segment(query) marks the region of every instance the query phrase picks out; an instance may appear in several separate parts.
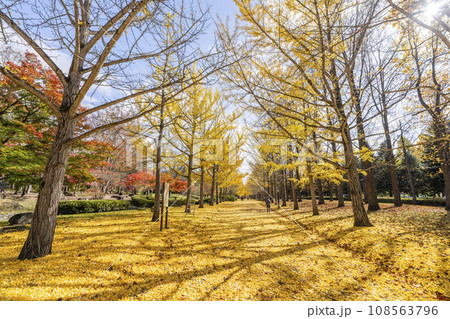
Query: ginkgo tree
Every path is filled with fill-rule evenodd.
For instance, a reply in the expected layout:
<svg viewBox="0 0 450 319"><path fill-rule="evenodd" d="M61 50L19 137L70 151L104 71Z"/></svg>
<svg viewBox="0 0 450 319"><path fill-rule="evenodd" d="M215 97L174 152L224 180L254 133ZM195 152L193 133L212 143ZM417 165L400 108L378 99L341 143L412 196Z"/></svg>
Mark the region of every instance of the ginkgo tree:
<svg viewBox="0 0 450 319"><path fill-rule="evenodd" d="M200 140L209 140L214 132L214 119L220 116L224 112L219 104L220 96L218 92L198 84L186 90L184 99L180 99L179 103L176 104L176 112L179 116L174 122L171 128L171 133L175 138L170 140L170 145L174 148L176 153L175 162L172 166L177 173L186 177L188 183L187 198L185 211L189 214L191 207L191 199L193 191L193 171L200 167L194 166L195 157L200 156L200 151L196 145ZM183 167L185 162L184 173L176 168Z"/></svg>
<svg viewBox="0 0 450 319"><path fill-rule="evenodd" d="M192 85L188 82L183 85L191 85L178 100L175 104L175 113L178 116L174 119L169 131L173 137L168 140L174 151L174 160L171 166L176 173L183 176L187 179L188 184L186 208L186 212L189 213L191 209L191 200L194 186L193 175L197 169L204 170L206 162L202 158L202 152L205 152L204 147L215 141L217 145L224 143L225 138L239 116L237 112L226 114L225 108L221 102L221 97L218 91L200 84ZM192 73L202 72L203 71L193 69ZM212 163L215 168L219 163Z"/></svg>

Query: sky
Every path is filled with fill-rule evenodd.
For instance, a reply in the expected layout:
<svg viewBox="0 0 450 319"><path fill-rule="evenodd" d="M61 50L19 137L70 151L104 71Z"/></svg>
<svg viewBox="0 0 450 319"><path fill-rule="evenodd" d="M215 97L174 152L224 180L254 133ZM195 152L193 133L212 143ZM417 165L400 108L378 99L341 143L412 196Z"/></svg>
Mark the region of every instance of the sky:
<svg viewBox="0 0 450 319"><path fill-rule="evenodd" d="M228 15L231 17L235 15L237 13L238 9L233 0L200 0L200 3L207 6L211 6L211 12L216 14L220 16L221 17L225 17Z"/></svg>

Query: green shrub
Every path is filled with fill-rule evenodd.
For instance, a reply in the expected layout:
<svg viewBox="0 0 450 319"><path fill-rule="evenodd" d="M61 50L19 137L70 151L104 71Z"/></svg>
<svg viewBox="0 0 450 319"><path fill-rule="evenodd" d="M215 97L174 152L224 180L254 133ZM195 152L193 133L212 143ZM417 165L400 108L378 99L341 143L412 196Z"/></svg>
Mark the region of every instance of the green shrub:
<svg viewBox="0 0 450 319"><path fill-rule="evenodd" d="M233 202L237 200L237 197L233 195L227 195L225 200L227 201L231 201Z"/></svg>
<svg viewBox="0 0 450 319"><path fill-rule="evenodd" d="M137 207L146 207L150 208L154 206L154 200L152 197L146 196L141 196L137 195L132 197L132 204ZM173 206L176 207L186 205L187 198L183 195L178 194L174 194L170 196L169 201L169 206ZM195 200L195 204L199 204L199 200Z"/></svg>
<svg viewBox="0 0 450 319"><path fill-rule="evenodd" d="M440 198L417 198L417 205L428 206L445 207L445 200ZM394 203L394 199L393 198L379 197L378 200L381 203ZM403 204L413 204L412 198L402 198L401 200Z"/></svg>
<svg viewBox="0 0 450 319"><path fill-rule="evenodd" d="M426 206L445 207L445 200L440 198L417 198L417 205ZM378 201L381 203L394 203L394 199L391 197L378 197ZM412 198L403 198L401 199L403 204L408 204L412 205ZM329 196L324 196L324 200L329 200ZM351 200L347 197L344 198L345 202ZM302 197L302 199L311 199L311 197ZM332 197L335 199L336 201L336 197ZM318 197L315 198L318 200Z"/></svg>
<svg viewBox="0 0 450 319"><path fill-rule="evenodd" d="M129 209L130 205L130 201L120 200L88 200L84 201L62 201L59 203L58 214L61 215L83 214L90 213L105 212L112 211L125 210Z"/></svg>
<svg viewBox="0 0 450 319"><path fill-rule="evenodd" d="M132 201L133 206L140 207L146 207L150 208L153 207L154 203L154 198L153 200L150 196L146 196L134 195L136 196L132 196Z"/></svg>
<svg viewBox="0 0 450 319"><path fill-rule="evenodd" d="M169 206L174 206L174 207L186 205L187 199L184 195L183 197L170 197L169 200Z"/></svg>

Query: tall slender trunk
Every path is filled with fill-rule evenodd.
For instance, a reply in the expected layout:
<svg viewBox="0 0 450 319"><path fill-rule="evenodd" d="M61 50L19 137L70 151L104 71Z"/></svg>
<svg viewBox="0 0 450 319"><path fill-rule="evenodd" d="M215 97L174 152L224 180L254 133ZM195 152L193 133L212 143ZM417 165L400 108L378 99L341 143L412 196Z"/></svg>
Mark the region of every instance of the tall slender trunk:
<svg viewBox="0 0 450 319"><path fill-rule="evenodd" d="M319 177L317 180L317 188L319 200L318 199L318 204L320 205L325 204L323 190L322 180ZM317 141L316 134L317 133L313 132L313 139L315 147L318 151L319 148L319 145Z"/></svg>
<svg viewBox="0 0 450 319"><path fill-rule="evenodd" d="M211 186L210 201L210 205L213 206L215 201L214 197L215 189L215 180L216 170L216 166L214 163L212 170L212 179Z"/></svg>
<svg viewBox="0 0 450 319"><path fill-rule="evenodd" d="M297 187L296 190L297 188L298 200L300 202L302 202L302 191L300 187L298 185ZM299 182L300 180L300 175L298 167L296 169L296 177Z"/></svg>
<svg viewBox="0 0 450 319"><path fill-rule="evenodd" d="M332 59L330 74L331 72L335 101L336 105L337 117L341 127L341 133L344 150L345 164L347 168L347 172L349 179L350 193L352 204L354 219L354 226L372 226L367 215L362 198L362 192L356 165L356 159L354 154L350 130L347 121L347 117L345 113L340 90L340 86L337 74L335 62Z"/></svg>
<svg viewBox="0 0 450 319"><path fill-rule="evenodd" d="M331 182L328 182L329 193L330 199L329 199L331 203L334 200L333 195L333 189L335 184Z"/></svg>
<svg viewBox="0 0 450 319"><path fill-rule="evenodd" d="M372 169L373 164L371 160L362 159L362 167L367 175L363 175L364 191L365 195L367 199L368 207L368 211L376 211L380 209L378 201L374 175ZM366 139L362 114L360 98L360 90L356 86L354 78L353 72L350 72L350 81L352 88L352 92L355 109L356 113L356 118L358 137L359 149L363 150L364 148L368 150L370 149Z"/></svg>
<svg viewBox="0 0 450 319"><path fill-rule="evenodd" d="M56 224L56 220L61 193L66 169L71 148L69 141L73 137L75 129L75 121L68 116L65 113L59 121L52 147L47 163L34 212L28 236L18 258L21 260L28 259L32 259L45 256L51 253L53 240Z"/></svg>
<svg viewBox="0 0 450 319"><path fill-rule="evenodd" d="M344 195L343 185L341 181L336 187L336 194L338 202L337 208L338 207L343 207L345 206Z"/></svg>
<svg viewBox="0 0 450 319"><path fill-rule="evenodd" d="M293 203L293 209L298 211L299 207L297 196L297 188L293 180L294 176L294 171L292 170L291 169L289 173L290 177L290 185L292 197Z"/></svg>
<svg viewBox="0 0 450 319"><path fill-rule="evenodd" d="M344 197L343 185L341 181L340 183L336 185L336 195L338 202L338 206L336 207L343 207L345 206ZM336 159L337 157L337 146L335 141L332 141L331 144L333 155ZM331 118L329 121L330 125L332 125Z"/></svg>
<svg viewBox="0 0 450 319"><path fill-rule="evenodd" d="M273 200L271 201L276 202L277 200L276 186L274 173L273 172L270 176L271 184L271 196Z"/></svg>
<svg viewBox="0 0 450 319"><path fill-rule="evenodd" d="M286 177L285 179L286 174L285 169L282 169L281 174L282 172L282 207L287 206L287 188Z"/></svg>
<svg viewBox="0 0 450 319"><path fill-rule="evenodd" d="M318 204L320 205L325 204L324 197L323 186L322 181L323 180L319 179L317 181L318 198L319 196Z"/></svg>
<svg viewBox="0 0 450 319"><path fill-rule="evenodd" d="M309 163L307 163L307 172L309 180L309 183L311 198L312 205L313 215L319 215L319 212L316 200L315 188L314 179L312 173L311 164Z"/></svg>
<svg viewBox="0 0 450 319"><path fill-rule="evenodd" d="M215 183L216 187L216 199L215 197L216 204L219 204L220 202L219 187L219 183L217 182Z"/></svg>
<svg viewBox="0 0 450 319"><path fill-rule="evenodd" d="M165 104L166 103L162 102L160 108L160 121L158 131L158 137L156 151L156 159L155 182L155 193L153 211L152 221L155 222L159 220L161 198L160 200L162 186L161 181L161 174L162 152L162 143L164 135L164 125L165 127L164 118L164 114ZM162 101L164 101L164 90L162 93Z"/></svg>
<svg viewBox="0 0 450 319"><path fill-rule="evenodd" d="M264 180L266 188L266 190L267 194L264 196L262 197L264 198L268 195L272 195L271 194L270 179L269 172L268 170L264 172Z"/></svg>
<svg viewBox="0 0 450 319"><path fill-rule="evenodd" d="M205 172L203 164L201 167L200 190L200 197L199 208L204 208L204 182Z"/></svg>
<svg viewBox="0 0 450 319"><path fill-rule="evenodd" d="M192 180L193 160L193 150L191 149L188 157L188 161L187 180L187 188L188 186L187 192L186 205L185 209L185 213L190 213L191 211L192 188Z"/></svg>
<svg viewBox="0 0 450 319"><path fill-rule="evenodd" d="M403 130L401 127L401 138L403 154L407 171L408 180L409 182L412 199L412 203L415 205L417 204L417 200L416 193L412 171L408 158L405 144L403 134Z"/></svg>
<svg viewBox="0 0 450 319"><path fill-rule="evenodd" d="M388 162L390 175L391 179L391 183L394 200L394 206L402 206L401 198L396 169L395 159L393 151L393 147L391 139L388 120L386 107L384 107L384 111L382 113L382 119L384 131L385 136L388 155ZM384 96L384 94L381 95Z"/></svg>

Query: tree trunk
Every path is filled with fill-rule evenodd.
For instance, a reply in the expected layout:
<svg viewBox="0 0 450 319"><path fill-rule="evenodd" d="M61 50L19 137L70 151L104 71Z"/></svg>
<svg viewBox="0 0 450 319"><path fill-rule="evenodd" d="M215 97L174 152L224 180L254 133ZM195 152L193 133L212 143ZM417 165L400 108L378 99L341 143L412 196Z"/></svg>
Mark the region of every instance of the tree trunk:
<svg viewBox="0 0 450 319"><path fill-rule="evenodd" d="M393 147L390 135L390 131L389 126L387 114L387 107L385 103L385 97L383 92L382 97L382 106L383 104L382 120L386 142L387 150L389 158L388 157L389 163L389 169L390 173L392 190L394 199L394 206L402 206L401 198L396 171L395 159L393 151Z"/></svg>
<svg viewBox="0 0 450 319"><path fill-rule="evenodd" d="M333 202L334 198L333 197L333 189L335 184L331 182L328 182L329 193L330 199L329 198L330 202Z"/></svg>
<svg viewBox="0 0 450 319"><path fill-rule="evenodd" d="M341 134L344 148L345 164L347 168L347 172L349 179L350 190L354 219L354 226L372 226L367 215L362 198L361 184L360 184L357 170L356 161L354 154L350 130L347 120L347 116L345 113L340 90L340 86L337 74L335 62L332 59L331 68L331 73L337 113L336 114L342 129Z"/></svg>
<svg viewBox="0 0 450 319"><path fill-rule="evenodd" d="M274 180L274 176L273 172L271 175L269 172L269 179L270 189L271 201L274 202L276 201L276 193Z"/></svg>
<svg viewBox="0 0 450 319"><path fill-rule="evenodd" d="M312 174L311 164L309 163L307 163L307 174L308 174L310 190L311 198L313 212L313 216L318 215L319 215L319 212L316 200L315 188L313 175Z"/></svg>
<svg viewBox="0 0 450 319"><path fill-rule="evenodd" d="M162 102L160 109L160 119L158 137L156 153L156 160L155 183L155 193L153 211L152 221L155 222L159 220L160 209L160 205L161 199L160 201L161 191L161 174L162 152L162 142L164 134L164 103ZM162 93L162 101L164 101L164 90Z"/></svg>
<svg viewBox="0 0 450 319"><path fill-rule="evenodd" d="M187 188L186 202L185 213L190 213L191 211L192 188L192 177L193 157L193 150L191 150L191 152L188 158L188 163L187 180L188 185L187 183L188 190Z"/></svg>
<svg viewBox="0 0 450 319"><path fill-rule="evenodd" d="M345 206L344 197L343 185L341 181L339 184L336 184L336 195L338 202L338 206L336 207L343 207ZM333 154L334 154L335 157L337 153L337 149L336 142L332 141L331 144ZM330 119L330 124L332 124L331 121Z"/></svg>
<svg viewBox="0 0 450 319"><path fill-rule="evenodd" d="M362 160L362 167L366 173L363 177L364 189L367 200L368 206L368 211L376 211L380 209L378 201L375 183L375 180L372 169L373 164L371 160ZM366 139L360 101L360 90L356 86L354 80L354 76L352 71L350 74L351 78L350 80L352 87L352 94L354 97L353 101L355 106L358 137L359 149L361 150L365 148L369 150L370 149Z"/></svg>
<svg viewBox="0 0 450 319"><path fill-rule="evenodd" d="M298 194L297 192L298 196L298 201L301 202L302 202L302 191L300 187L298 185L297 188L296 187ZM300 180L300 175L298 167L296 169L296 177L299 182Z"/></svg>
<svg viewBox="0 0 450 319"><path fill-rule="evenodd" d="M216 197L215 195L216 199L215 197L216 204L219 204L220 203L219 188L219 183L217 182L215 183L216 187Z"/></svg>
<svg viewBox="0 0 450 319"><path fill-rule="evenodd" d="M282 169L281 174L282 172L282 205L283 207L287 206L287 187L285 175L286 175L285 169Z"/></svg>
<svg viewBox="0 0 450 319"><path fill-rule="evenodd" d="M73 136L75 128L75 121L69 118L69 116L63 116L59 121L51 152L50 152L40 189L31 224L28 236L18 258L21 260L39 258L47 255L51 253L53 240L56 224L56 220L61 193L66 169L71 148L68 142Z"/></svg>
<svg viewBox="0 0 450 319"><path fill-rule="evenodd" d="M267 194L264 194L262 201L268 195L270 196L271 192L270 182L270 178L268 170L264 172L264 182L265 182L264 186L266 186L266 192Z"/></svg>
<svg viewBox="0 0 450 319"><path fill-rule="evenodd" d="M200 187L200 199L199 208L204 208L204 179L205 173L204 168L205 167L201 166L201 170Z"/></svg>
<svg viewBox="0 0 450 319"><path fill-rule="evenodd" d="M344 149L346 165L348 167L347 171L349 182L350 193L354 217L354 226L372 226L369 220L367 213L365 209L363 200L362 195L361 184L359 180L359 175L357 170L356 161L353 151L351 139L349 132L347 130L347 135L344 139Z"/></svg>
<svg viewBox="0 0 450 319"><path fill-rule="evenodd" d="M337 192L336 196L338 201L338 206L336 207L343 207L345 206L344 195L343 186L342 182L336 186L336 192Z"/></svg>
<svg viewBox="0 0 450 319"><path fill-rule="evenodd" d="M292 196L293 204L293 208L294 210L298 210L299 208L299 206L297 198L297 188L293 180L294 176L294 174L293 170L290 170L290 184Z"/></svg>
<svg viewBox="0 0 450 319"><path fill-rule="evenodd" d="M405 161L405 165L407 170L407 174L410 187L411 194L412 198L412 204L417 205L416 191L415 188L412 172L409 161L407 155L406 147L404 141L403 133L403 129L401 127L401 134L402 148Z"/></svg>
<svg viewBox="0 0 450 319"><path fill-rule="evenodd" d="M215 182L216 166L214 163L212 170L213 168L212 175L211 189L210 198L210 205L213 206L215 201L214 197L215 189Z"/></svg>
<svg viewBox="0 0 450 319"><path fill-rule="evenodd" d="M325 204L324 197L322 181L323 180L319 179L317 180L318 188L318 195L319 199L318 204L321 205L321 204Z"/></svg>

